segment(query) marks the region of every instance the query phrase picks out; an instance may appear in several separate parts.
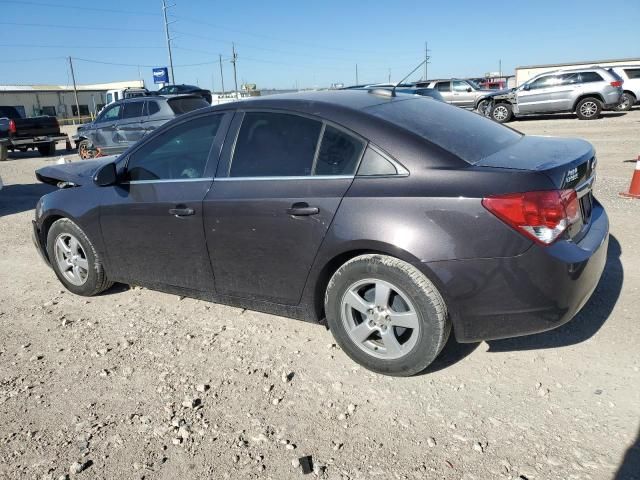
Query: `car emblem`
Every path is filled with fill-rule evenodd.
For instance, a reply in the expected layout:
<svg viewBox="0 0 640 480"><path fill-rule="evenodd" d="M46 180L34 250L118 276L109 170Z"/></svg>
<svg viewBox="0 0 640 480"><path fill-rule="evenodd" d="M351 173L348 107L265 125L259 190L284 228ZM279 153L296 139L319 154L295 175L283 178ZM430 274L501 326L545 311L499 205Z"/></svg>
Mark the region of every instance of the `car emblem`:
<svg viewBox="0 0 640 480"><path fill-rule="evenodd" d="M570 183L574 181L578 178L578 168L576 167L567 171L565 181L565 183Z"/></svg>

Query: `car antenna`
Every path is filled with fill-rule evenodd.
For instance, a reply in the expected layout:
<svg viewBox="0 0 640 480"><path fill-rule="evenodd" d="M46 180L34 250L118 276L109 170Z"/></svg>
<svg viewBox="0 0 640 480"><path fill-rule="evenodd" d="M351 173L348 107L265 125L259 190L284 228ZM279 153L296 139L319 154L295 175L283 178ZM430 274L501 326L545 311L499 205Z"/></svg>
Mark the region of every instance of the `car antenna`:
<svg viewBox="0 0 640 480"><path fill-rule="evenodd" d="M395 84L395 85L391 91L391 96L396 96L395 91L397 87L401 84L408 78L416 71L424 65L427 60L428 59L425 59L407 75L401 80Z"/></svg>

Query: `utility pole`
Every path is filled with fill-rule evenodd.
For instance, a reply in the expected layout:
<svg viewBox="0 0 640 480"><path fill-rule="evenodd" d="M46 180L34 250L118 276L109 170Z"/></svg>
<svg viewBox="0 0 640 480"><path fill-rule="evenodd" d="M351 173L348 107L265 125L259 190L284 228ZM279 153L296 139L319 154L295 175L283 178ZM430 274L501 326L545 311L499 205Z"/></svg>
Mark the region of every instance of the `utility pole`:
<svg viewBox="0 0 640 480"><path fill-rule="evenodd" d="M391 83L391 68L389 68L388 71L388 83Z"/></svg>
<svg viewBox="0 0 640 480"><path fill-rule="evenodd" d="M222 56L223 55L219 54L219 63L220 67L221 83L222 92L223 96L225 92L224 81L223 73L222 60Z"/></svg>
<svg viewBox="0 0 640 480"><path fill-rule="evenodd" d="M237 70L236 68L237 54L235 50L235 45L236 44L232 43L232 61L234 73L234 78L235 90L236 98L239 98L239 94L237 82Z"/></svg>
<svg viewBox="0 0 640 480"><path fill-rule="evenodd" d="M502 77L502 70L501 63L501 59L499 59L499 76Z"/></svg>
<svg viewBox="0 0 640 480"><path fill-rule="evenodd" d="M358 72L358 66L356 62L355 69L355 76L356 80L355 85L359 85Z"/></svg>
<svg viewBox="0 0 640 480"><path fill-rule="evenodd" d="M68 57L70 67L73 84L75 99L77 116L80 117L80 111L78 97L77 89L74 71L71 56ZM73 122L75 126L75 118Z"/></svg>
<svg viewBox="0 0 640 480"><path fill-rule="evenodd" d="M167 8L166 0L162 0L163 15L164 21L166 39L168 51L169 64L170 70L171 83L175 85L174 71L172 57L171 44L171 40L169 32L169 23L167 17L167 9L176 5L171 5Z"/></svg>
<svg viewBox="0 0 640 480"><path fill-rule="evenodd" d="M424 77L425 82L428 78L428 66L430 58L429 53L428 44L429 43L425 42L425 61L424 68L425 66Z"/></svg>

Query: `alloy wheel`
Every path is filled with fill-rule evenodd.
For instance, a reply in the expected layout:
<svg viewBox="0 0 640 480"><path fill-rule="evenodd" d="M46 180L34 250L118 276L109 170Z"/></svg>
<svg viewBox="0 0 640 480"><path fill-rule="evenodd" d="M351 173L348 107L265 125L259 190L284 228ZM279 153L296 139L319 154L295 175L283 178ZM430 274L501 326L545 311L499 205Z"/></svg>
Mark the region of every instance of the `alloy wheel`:
<svg viewBox="0 0 640 480"><path fill-rule="evenodd" d="M508 111L506 107L499 105L495 107L493 111L493 115L494 119L498 121L502 121L506 119L508 115Z"/></svg>
<svg viewBox="0 0 640 480"><path fill-rule="evenodd" d="M79 286L83 285L87 280L89 266L87 256L80 243L74 236L68 233L63 233L57 237L54 246L56 261L60 271L65 278L67 280L74 285Z"/></svg>
<svg viewBox="0 0 640 480"><path fill-rule="evenodd" d="M361 349L375 357L387 360L392 360L402 358L410 352L418 341L420 333L420 320L413 304L406 294L396 286L386 281L375 279L365 279L352 284L346 291L341 302L341 318L344 327L350 339Z"/></svg>
<svg viewBox="0 0 640 480"><path fill-rule="evenodd" d="M591 101L590 101L583 103L580 107L580 113L585 117L590 118L588 117L593 117L597 112L598 111L598 107L595 102Z"/></svg>

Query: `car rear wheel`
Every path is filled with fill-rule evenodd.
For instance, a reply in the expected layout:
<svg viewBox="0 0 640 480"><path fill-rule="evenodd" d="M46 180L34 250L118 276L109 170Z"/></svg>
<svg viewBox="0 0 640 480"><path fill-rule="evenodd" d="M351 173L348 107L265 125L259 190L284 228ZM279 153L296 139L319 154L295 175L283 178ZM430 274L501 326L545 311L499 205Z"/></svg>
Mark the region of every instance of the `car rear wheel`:
<svg viewBox="0 0 640 480"><path fill-rule="evenodd" d="M513 113L512 106L507 103L497 103L492 109L490 115L492 119L499 123L505 123L511 120Z"/></svg>
<svg viewBox="0 0 640 480"><path fill-rule="evenodd" d="M55 154L56 148L56 143L54 142L49 142L49 143L36 146L39 152L42 156L51 156Z"/></svg>
<svg viewBox="0 0 640 480"><path fill-rule="evenodd" d="M96 252L94 247L89 239L79 226L69 219L63 218L53 222L47 236L47 253L52 267L57 276L67 289L76 294L84 296L91 296L99 293L109 288L113 284L107 278L100 258Z"/></svg>
<svg viewBox="0 0 640 480"><path fill-rule="evenodd" d="M618 111L629 111L636 102L636 98L633 94L628 92L624 92L621 96L620 102L616 109Z"/></svg>
<svg viewBox="0 0 640 480"><path fill-rule="evenodd" d="M409 376L424 370L438 355L447 341L451 327L445 303L435 286L420 271L410 264L390 256L372 254L359 256L342 265L331 278L325 294L325 311L329 326L336 340L348 356L369 370L388 375Z"/></svg>
<svg viewBox="0 0 640 480"><path fill-rule="evenodd" d="M584 120L591 120L596 119L599 117L602 110L602 103L596 98L592 97L588 97L579 101L576 107L576 113L579 119Z"/></svg>

